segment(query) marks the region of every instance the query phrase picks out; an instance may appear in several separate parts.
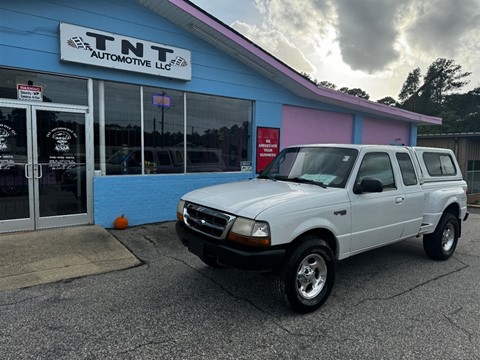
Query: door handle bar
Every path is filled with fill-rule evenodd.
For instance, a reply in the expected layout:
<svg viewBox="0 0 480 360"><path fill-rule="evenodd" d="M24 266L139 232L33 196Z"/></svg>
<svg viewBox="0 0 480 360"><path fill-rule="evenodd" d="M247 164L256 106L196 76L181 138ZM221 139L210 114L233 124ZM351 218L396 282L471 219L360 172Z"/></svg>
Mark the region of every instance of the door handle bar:
<svg viewBox="0 0 480 360"><path fill-rule="evenodd" d="M32 165L27 163L24 165L25 171L25 176L27 179L31 179L32 177L33 176L29 176L29 166Z"/></svg>
<svg viewBox="0 0 480 360"><path fill-rule="evenodd" d="M41 164L38 164L38 166L39 172L38 170L39 176L36 178L41 179L43 177L43 173L42 166Z"/></svg>

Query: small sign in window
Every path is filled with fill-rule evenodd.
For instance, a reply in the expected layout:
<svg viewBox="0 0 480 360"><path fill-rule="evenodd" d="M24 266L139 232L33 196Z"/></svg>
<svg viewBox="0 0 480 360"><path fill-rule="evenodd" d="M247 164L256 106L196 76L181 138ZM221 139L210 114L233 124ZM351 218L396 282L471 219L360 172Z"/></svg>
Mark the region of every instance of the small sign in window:
<svg viewBox="0 0 480 360"><path fill-rule="evenodd" d="M252 170L252 162L250 161L240 161L241 171L246 172L251 172Z"/></svg>
<svg viewBox="0 0 480 360"><path fill-rule="evenodd" d="M43 91L41 86L40 86L17 84L17 96L18 100L37 101L43 101Z"/></svg>
<svg viewBox="0 0 480 360"><path fill-rule="evenodd" d="M257 173L266 168L273 159L279 154L280 128L275 128L257 127L257 145L256 168Z"/></svg>
<svg viewBox="0 0 480 360"><path fill-rule="evenodd" d="M153 94L152 97L152 104L158 106L162 107L169 108L172 106L172 100L170 96L163 94Z"/></svg>

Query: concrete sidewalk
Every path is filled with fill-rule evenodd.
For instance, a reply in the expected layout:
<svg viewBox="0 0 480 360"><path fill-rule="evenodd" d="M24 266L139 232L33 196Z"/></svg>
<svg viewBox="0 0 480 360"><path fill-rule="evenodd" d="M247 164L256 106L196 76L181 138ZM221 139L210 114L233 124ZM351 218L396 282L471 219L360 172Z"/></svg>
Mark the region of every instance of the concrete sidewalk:
<svg viewBox="0 0 480 360"><path fill-rule="evenodd" d="M95 225L81 226L4 234L0 234L0 291L16 289L73 278L119 270L139 265L140 261L105 229Z"/></svg>

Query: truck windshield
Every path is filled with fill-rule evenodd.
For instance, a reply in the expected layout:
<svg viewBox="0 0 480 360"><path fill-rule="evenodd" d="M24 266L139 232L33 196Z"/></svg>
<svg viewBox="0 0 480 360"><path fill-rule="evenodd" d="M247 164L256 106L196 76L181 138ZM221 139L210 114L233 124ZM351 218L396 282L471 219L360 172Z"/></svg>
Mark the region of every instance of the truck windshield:
<svg viewBox="0 0 480 360"><path fill-rule="evenodd" d="M359 152L355 149L349 148L327 147L293 147L282 150L278 156L260 173L259 178L264 178L274 180L289 181L316 184L324 186L344 188L349 177L354 163Z"/></svg>

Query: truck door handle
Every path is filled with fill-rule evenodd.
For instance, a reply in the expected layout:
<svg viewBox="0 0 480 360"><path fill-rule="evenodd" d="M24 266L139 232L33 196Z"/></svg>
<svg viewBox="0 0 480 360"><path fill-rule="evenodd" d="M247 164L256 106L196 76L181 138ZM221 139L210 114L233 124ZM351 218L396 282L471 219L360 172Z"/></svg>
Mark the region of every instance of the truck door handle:
<svg viewBox="0 0 480 360"><path fill-rule="evenodd" d="M395 199L395 203L398 204L402 203L404 201L404 197L398 197Z"/></svg>

